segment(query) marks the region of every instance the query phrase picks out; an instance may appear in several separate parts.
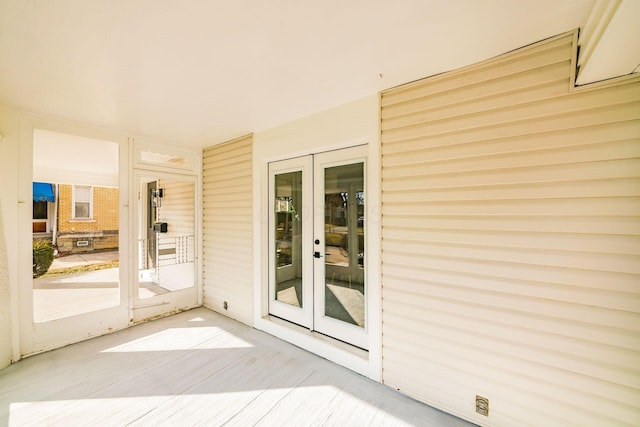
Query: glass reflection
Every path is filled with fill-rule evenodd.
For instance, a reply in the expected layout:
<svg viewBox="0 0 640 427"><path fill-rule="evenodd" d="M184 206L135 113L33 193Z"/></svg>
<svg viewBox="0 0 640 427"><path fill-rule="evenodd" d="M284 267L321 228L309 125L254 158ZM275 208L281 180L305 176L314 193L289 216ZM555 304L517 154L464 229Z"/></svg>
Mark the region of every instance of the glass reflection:
<svg viewBox="0 0 640 427"><path fill-rule="evenodd" d="M364 169L363 163L325 168L325 315L363 328L365 324L364 301L365 294L364 265L365 256L364 249L365 198L364 193Z"/></svg>
<svg viewBox="0 0 640 427"><path fill-rule="evenodd" d="M275 251L274 255L276 288L276 300L302 308L302 225L300 208L302 204L302 171L275 175L274 215L275 219Z"/></svg>
<svg viewBox="0 0 640 427"><path fill-rule="evenodd" d="M138 281L139 287L138 298L143 299L174 291L190 288L194 286L195 256L195 186L193 181L150 177L140 177L138 181L139 198L138 251Z"/></svg>

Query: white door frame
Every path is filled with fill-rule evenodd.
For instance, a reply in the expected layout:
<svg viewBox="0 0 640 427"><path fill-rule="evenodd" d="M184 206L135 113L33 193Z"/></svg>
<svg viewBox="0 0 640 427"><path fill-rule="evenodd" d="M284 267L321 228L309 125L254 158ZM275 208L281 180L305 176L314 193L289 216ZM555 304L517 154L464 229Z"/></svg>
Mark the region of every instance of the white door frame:
<svg viewBox="0 0 640 427"><path fill-rule="evenodd" d="M313 201L311 196L313 189L312 172L312 156L304 156L269 164L269 189L275 189L275 176L292 172L302 172L302 201L301 206L297 207L298 213L302 222L301 250L302 272L302 284L310 284L313 280L313 263L309 257L303 254L311 254L312 250L313 231L309 224L312 217ZM313 320L313 292L309 286L302 286L302 308L279 301L276 297L275 285L278 274L278 270L271 260L269 269L269 282L270 286L269 293L269 311L273 314L291 321L299 325L311 328ZM272 193L269 199L270 204L269 211L269 255L271 259L276 250L275 225L275 198Z"/></svg>
<svg viewBox="0 0 640 427"><path fill-rule="evenodd" d="M188 174L171 172L162 172L155 170L140 169L136 168L133 173L133 186L135 190L131 192L131 198L130 205L134 223L132 235L137 237L131 240L131 251L133 255L131 282L132 319L134 323L153 317L169 314L178 310L192 308L201 304L201 284L199 279L200 261L199 250L195 249L195 253L193 277L193 287L177 290L143 299L139 298L139 290L138 269L140 254L138 243L139 236L146 235L146 221L142 220L147 214L147 196L146 191L138 196L140 182L141 178L151 178L142 185L146 189L147 183L156 180L176 180L193 183L194 199L194 242L194 248L200 247L201 237L200 221L198 212L201 212L199 197L199 182L197 176Z"/></svg>
<svg viewBox="0 0 640 427"><path fill-rule="evenodd" d="M325 314L326 291L325 238L325 169L359 163L363 163L363 180L366 176L367 146L357 146L274 162L269 164L269 305L269 313L284 319L363 349L368 348L367 323L362 327L333 318ZM276 267L274 257L276 250L276 222L275 217L276 197L276 187L275 176L301 171L302 196L296 209L301 225L301 239L302 285L302 307L279 301L276 294L276 285L279 281L280 269L293 267ZM364 307L366 320L366 301L368 297L368 291L365 279ZM366 196L366 179L363 188ZM292 251L297 246L292 241Z"/></svg>
<svg viewBox="0 0 640 427"><path fill-rule="evenodd" d="M327 286L325 260L324 255L319 258L314 258L314 330L321 332L364 349L368 348L369 343L368 339L367 302L369 294L366 271L364 271L365 279L364 310L365 326L361 327L344 322L325 315L325 306ZM314 239L319 239L318 247L324 251L326 245L325 238L325 213L324 209L325 201L325 169L340 166L363 162L363 170L365 201L367 197L367 146L362 146L343 149L314 154L314 219L313 223L314 231ZM368 238L365 231L365 245ZM367 221L367 216L365 216L365 230Z"/></svg>
<svg viewBox="0 0 640 427"><path fill-rule="evenodd" d="M381 310L380 263L381 232L380 227L380 148L377 138L359 138L312 148L304 148L298 151L287 149L276 155L258 156L254 165L254 199L257 207L254 211L254 255L255 287L254 285L254 319L253 326L257 329L264 331L377 381L382 380L382 345ZM369 295L367 300L368 344L368 352L316 334L307 329L284 322L270 316L268 303L269 299L268 287L269 273L269 229L268 220L269 202L268 167L269 163L307 155L353 147L366 145L368 165L365 178L368 183L367 206L367 255L366 273Z"/></svg>
<svg viewBox="0 0 640 427"><path fill-rule="evenodd" d="M133 139L130 148L131 165L130 172L130 180L135 191L130 191L131 230L133 236L138 236L138 230L141 225L137 194L138 177L143 176L164 179L170 178L185 179L194 182L195 201L194 234L195 258L194 287L169 293L174 295L164 297L160 296L141 300L138 299L138 264L137 239L131 239L130 246L132 263L129 279L131 286L130 297L131 319L135 322L159 316L168 315L177 310L200 306L203 300L202 278L202 153L200 152L164 144L139 138Z"/></svg>
<svg viewBox="0 0 640 427"><path fill-rule="evenodd" d="M137 275L136 265L132 264L135 241L131 237L135 226L133 185L134 167L142 167L157 174L165 170L190 176L195 181L195 197L196 201L195 228L196 243L195 302L192 306L202 305L201 261L202 251L200 240L202 231L201 204L201 152L149 142L138 142L125 133L108 130L22 112L20 120L18 196L17 265L16 284L10 287L12 327L12 359L16 361L25 356L53 349L125 328L133 323L133 280ZM35 128L117 143L119 147L119 266L120 298L118 306L40 323L33 322L32 236L33 136ZM181 162L173 162L168 166L155 162L153 155L158 152L172 154L172 159L181 158ZM170 314L170 310L163 310L161 314Z"/></svg>
<svg viewBox="0 0 640 427"><path fill-rule="evenodd" d="M128 177L129 163L129 142L126 135L119 133L70 123L23 113L20 124L19 191L18 246L19 250L18 287L18 299L11 302L19 314L17 328L13 329L14 333L18 331L19 343L18 353L21 357L52 349L124 328L129 324L130 309L128 299L128 259L129 237L128 205L129 181ZM33 311L32 245L32 191L33 169L33 137L35 128L112 142L119 145L119 175L118 179L119 197L119 276L120 296L119 305L94 311L38 323L34 322Z"/></svg>

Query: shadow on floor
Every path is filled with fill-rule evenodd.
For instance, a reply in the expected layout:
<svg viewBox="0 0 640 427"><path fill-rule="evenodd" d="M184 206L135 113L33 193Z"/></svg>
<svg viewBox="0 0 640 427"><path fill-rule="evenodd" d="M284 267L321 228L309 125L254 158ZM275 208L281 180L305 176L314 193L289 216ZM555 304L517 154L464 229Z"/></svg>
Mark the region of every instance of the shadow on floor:
<svg viewBox="0 0 640 427"><path fill-rule="evenodd" d="M404 396L391 389L289 344L206 309L200 308L25 359L0 371L0 424L19 425L219 425L400 425L466 426L470 424Z"/></svg>

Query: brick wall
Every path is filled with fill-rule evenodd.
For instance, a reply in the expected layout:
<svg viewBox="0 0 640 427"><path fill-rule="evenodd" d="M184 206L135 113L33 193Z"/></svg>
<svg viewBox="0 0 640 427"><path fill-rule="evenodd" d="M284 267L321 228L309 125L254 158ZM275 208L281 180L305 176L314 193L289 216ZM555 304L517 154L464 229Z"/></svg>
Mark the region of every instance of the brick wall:
<svg viewBox="0 0 640 427"><path fill-rule="evenodd" d="M91 219L73 219L73 185L60 184L58 196L58 237L57 241L58 249L61 253L80 252L86 252L95 250L112 249L118 248L119 243L118 232L119 225L118 210L118 204L119 192L117 188L93 187L92 199L93 205L93 215Z"/></svg>
<svg viewBox="0 0 640 427"><path fill-rule="evenodd" d="M111 230L118 230L118 200L119 192L118 188L97 187L93 187L93 218L90 220L73 220L73 186L66 184L60 184L59 190L58 225L59 232L85 232Z"/></svg>

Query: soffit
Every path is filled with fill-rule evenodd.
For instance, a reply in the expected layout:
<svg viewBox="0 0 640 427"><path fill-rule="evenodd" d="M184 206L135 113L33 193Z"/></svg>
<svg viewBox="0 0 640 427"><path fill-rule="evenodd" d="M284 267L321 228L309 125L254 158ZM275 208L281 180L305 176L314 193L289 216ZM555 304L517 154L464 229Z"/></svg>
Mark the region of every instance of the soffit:
<svg viewBox="0 0 640 427"><path fill-rule="evenodd" d="M0 102L28 111L129 132L189 147L205 146L273 126L376 93L399 84L467 65L581 26L588 14L593 0L402 0L393 2L372 0L278 1L241 0L230 2L196 1L184 2L148 0L131 1L41 0L28 1L0 0Z"/></svg>

